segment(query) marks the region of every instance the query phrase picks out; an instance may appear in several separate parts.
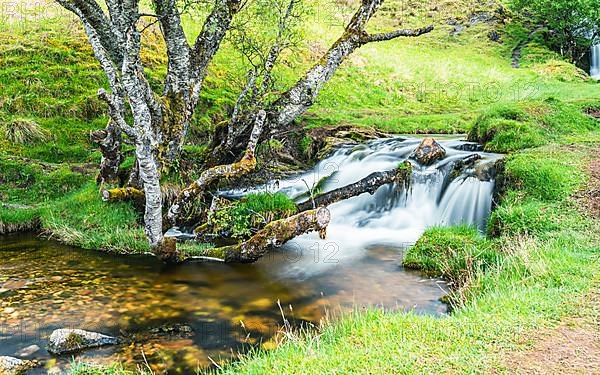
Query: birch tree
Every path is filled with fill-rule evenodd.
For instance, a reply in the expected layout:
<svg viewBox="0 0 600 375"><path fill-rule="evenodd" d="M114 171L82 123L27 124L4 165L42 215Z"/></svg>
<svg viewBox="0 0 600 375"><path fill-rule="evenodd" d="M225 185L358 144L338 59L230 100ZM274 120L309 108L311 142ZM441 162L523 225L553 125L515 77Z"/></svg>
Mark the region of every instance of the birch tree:
<svg viewBox="0 0 600 375"><path fill-rule="evenodd" d="M124 135L135 147L136 162L126 189L135 189L137 198L143 197L145 204L144 212L145 232L154 251L158 256L168 261L175 257L171 242L166 246L163 234L163 202L161 196L161 176L179 160L191 119L198 106L201 89L211 62L231 27L233 19L250 0L213 0L200 33L193 38L185 35L182 24L182 12L187 3L174 0L151 0L153 14L141 10L139 0L55 0L62 6L76 15L83 25L94 53L108 80L109 90L100 89L98 95L107 104L109 120L106 128L93 133L92 139L98 143L103 155L99 177L100 183L115 183L122 159L121 146ZM220 165L200 171L200 178L185 189L168 209L167 217L170 224L178 224L183 206L200 198L220 179L237 176L251 172L256 166L255 148L265 132L294 126L294 121L313 105L321 90L348 56L365 44L403 37L414 37L430 32L433 26L412 30L397 30L385 33L371 34L366 31L367 24L384 0L363 0L341 36L318 61L291 87L274 99L267 95L273 69L286 45L286 31L294 17L294 10L301 0L286 0L278 26L277 37L259 65L249 73L248 81L234 108L225 135L215 135L219 145L215 151L215 160L223 160L222 155L243 155L237 163ZM141 57L141 36L148 23L141 20L149 18L159 25L168 60L167 73L159 93L153 90L145 73ZM322 229L320 225L306 227Z"/></svg>

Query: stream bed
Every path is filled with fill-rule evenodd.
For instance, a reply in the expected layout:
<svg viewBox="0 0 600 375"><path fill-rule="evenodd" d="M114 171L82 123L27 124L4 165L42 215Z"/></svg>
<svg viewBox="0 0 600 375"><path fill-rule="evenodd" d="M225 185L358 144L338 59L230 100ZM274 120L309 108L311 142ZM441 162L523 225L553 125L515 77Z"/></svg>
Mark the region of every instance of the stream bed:
<svg viewBox="0 0 600 375"><path fill-rule="evenodd" d="M445 283L405 269L401 265L402 254L429 226L467 223L483 229L491 208L494 183L493 164L500 156L478 152L477 146L454 139L439 141L447 151L446 158L428 167L415 166L410 189L384 185L373 196L366 194L330 206L332 218L326 241L313 234L302 236L275 250L254 264L241 265L199 261L167 266L150 257L115 255L77 249L28 235L0 236L0 355L16 356L24 348L40 348L23 359L35 359L47 364L33 373L67 368L73 356L52 357L46 352L47 338L56 328L79 328L121 337L122 345L86 351L77 355L77 359L101 363L124 362L134 367L146 361L157 372L188 373L231 360L253 347L273 348L284 317L293 325L309 327L355 309L376 308L411 311L421 314L444 315L448 307L439 300L448 292ZM420 142L419 138L395 138L343 147L305 174L253 190L280 191L298 199L306 194L307 187L318 183L324 192L359 180L373 172L392 169L407 158ZM476 152L483 157L474 166L457 174L451 164ZM223 193L227 195L246 194L240 191Z"/></svg>

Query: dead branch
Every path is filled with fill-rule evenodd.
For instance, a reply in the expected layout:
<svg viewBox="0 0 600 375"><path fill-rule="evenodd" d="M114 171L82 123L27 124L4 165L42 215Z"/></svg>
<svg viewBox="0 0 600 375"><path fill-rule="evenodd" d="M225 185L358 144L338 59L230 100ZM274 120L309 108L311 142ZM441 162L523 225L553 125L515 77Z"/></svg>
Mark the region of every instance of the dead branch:
<svg viewBox="0 0 600 375"><path fill-rule="evenodd" d="M300 235L315 231L319 232L320 236L324 239L326 234L326 229L330 221L330 213L328 209L322 207L315 210L306 211L285 219L274 221L270 223L248 240L240 244L207 250L204 255L208 257L221 259L226 262L251 263L256 261L266 254L269 248L281 246L290 240Z"/></svg>
<svg viewBox="0 0 600 375"><path fill-rule="evenodd" d="M400 166L393 170L382 172L376 172L357 182L320 195L314 198L299 204L298 209L300 212L312 209L313 204L319 207L325 207L337 202L365 193L374 194L381 186L392 183L401 184L409 184L412 169L410 162L405 162Z"/></svg>

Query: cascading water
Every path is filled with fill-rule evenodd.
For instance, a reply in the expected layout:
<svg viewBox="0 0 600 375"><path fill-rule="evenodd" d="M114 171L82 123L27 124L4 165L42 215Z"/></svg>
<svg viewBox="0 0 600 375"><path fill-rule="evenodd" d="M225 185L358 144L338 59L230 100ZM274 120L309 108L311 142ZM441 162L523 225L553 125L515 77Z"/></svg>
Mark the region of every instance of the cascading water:
<svg viewBox="0 0 600 375"><path fill-rule="evenodd" d="M428 167L421 166L414 162L412 179L409 190L392 185L383 186L373 195L365 194L331 205L332 220L328 228L326 240L321 240L313 233L296 238L285 246L283 250L293 250L300 255L298 259L280 272L294 272L308 276L322 271L333 264L360 258L370 246L381 245L403 248L415 243L427 227L466 224L475 226L483 231L492 205L492 196L495 184L494 166L500 155L478 152L478 145L455 140L438 141L448 151L445 158ZM258 191L282 192L299 202L308 198L308 187L318 186L320 191L325 192L356 182L374 172L391 170L409 158L422 139L417 138L394 138L374 141L365 144L344 146L332 155L317 164L314 169L299 176L256 189ZM453 172L454 163L476 153L483 158L456 176ZM328 256L332 262L314 262L314 251L320 251Z"/></svg>
<svg viewBox="0 0 600 375"><path fill-rule="evenodd" d="M600 44L594 46L592 46L591 50L590 65L591 63L590 73L591 77L597 80L600 80Z"/></svg>

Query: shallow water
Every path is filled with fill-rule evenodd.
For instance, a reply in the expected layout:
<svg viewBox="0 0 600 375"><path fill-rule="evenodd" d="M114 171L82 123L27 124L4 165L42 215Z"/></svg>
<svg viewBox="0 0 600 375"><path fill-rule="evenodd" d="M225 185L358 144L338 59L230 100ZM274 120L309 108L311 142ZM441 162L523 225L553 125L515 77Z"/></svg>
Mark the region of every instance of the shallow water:
<svg viewBox="0 0 600 375"><path fill-rule="evenodd" d="M372 306L394 309L412 309L419 313L444 314L447 307L438 300L447 290L441 281L423 278L418 273L405 271L399 265L401 250L387 247L372 247L365 250L364 257L329 265L328 272L308 278L277 272L292 265L299 255L279 250L253 265L230 265L219 263L191 263L168 267L148 257L124 257L77 249L29 236L0 236L0 355L14 355L17 351L33 344L42 348L30 358L47 360L51 358L44 348L48 336L53 329L66 327L86 329L125 337L125 345L88 351L78 357L104 363L117 360L143 364L142 350L157 372L168 367L171 373L191 371L211 364L209 357L216 361L229 359L233 353L243 352L250 346L262 342L269 346L283 320L277 303L279 299L287 319L297 325L308 322L318 323L329 310L333 313ZM176 337L149 334L148 329L175 323L186 324L193 328L193 335ZM66 366L72 357L58 357L57 366ZM311 254L315 262L328 261Z"/></svg>

